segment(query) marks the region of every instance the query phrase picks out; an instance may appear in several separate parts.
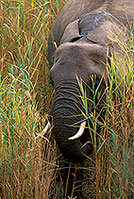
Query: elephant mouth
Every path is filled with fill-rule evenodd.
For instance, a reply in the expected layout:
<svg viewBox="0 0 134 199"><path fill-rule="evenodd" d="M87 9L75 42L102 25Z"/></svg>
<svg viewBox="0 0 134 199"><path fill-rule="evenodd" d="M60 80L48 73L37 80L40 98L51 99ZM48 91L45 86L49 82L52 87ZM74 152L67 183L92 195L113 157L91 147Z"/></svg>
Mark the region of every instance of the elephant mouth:
<svg viewBox="0 0 134 199"><path fill-rule="evenodd" d="M91 140L89 129L87 122L87 121L84 120L83 122L77 122L76 124L68 126L68 129L66 125L62 126L59 130L59 126L51 126L50 122L49 121L43 131L45 136L49 129L52 129L53 134L54 132L55 139L58 145L61 152L62 152L63 156L70 160L75 161L83 161L88 156L89 156L93 149L93 146ZM72 135L74 136L70 136L70 132ZM69 134L68 135L68 136L65 135ZM71 154L70 152L71 150Z"/></svg>
<svg viewBox="0 0 134 199"><path fill-rule="evenodd" d="M71 141L72 139L72 141L78 139L80 139L82 142L83 144L83 140L85 139L83 139L85 136L84 137L85 133L86 131L87 133L86 127L86 123L88 122L84 121L82 122L81 122L77 131L76 132L73 136L68 137L68 141L69 139ZM53 129L53 128L50 123L49 120L42 132L45 133L43 135L44 137L46 133L51 129ZM73 126L74 128L74 125Z"/></svg>

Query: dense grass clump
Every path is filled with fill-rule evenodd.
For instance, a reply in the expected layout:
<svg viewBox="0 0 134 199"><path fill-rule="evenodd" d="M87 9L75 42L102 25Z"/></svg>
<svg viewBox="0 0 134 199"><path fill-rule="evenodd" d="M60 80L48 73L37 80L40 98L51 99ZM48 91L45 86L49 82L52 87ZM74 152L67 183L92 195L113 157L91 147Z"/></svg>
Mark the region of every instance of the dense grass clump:
<svg viewBox="0 0 134 199"><path fill-rule="evenodd" d="M42 143L41 138L36 139L36 135L40 134L45 124L45 120L46 114L49 109L50 100L52 95L52 91L49 83L48 76L47 47L47 42L52 22L55 18L63 3L59 1L20 1L0 1L0 198L49 198L49 187L51 183L55 166L56 154L55 143L51 144L47 139ZM48 153L44 154L45 150Z"/></svg>
<svg viewBox="0 0 134 199"><path fill-rule="evenodd" d="M31 198L46 199L53 198L55 199L67 197L68 178L64 188L60 172L64 169L61 160L61 155L57 150L55 142L51 137L50 131L46 136L46 139L42 140L41 132L45 125L45 120L47 113L50 108L53 91L49 83L49 79L48 75L49 67L47 59L47 43L49 34L52 24L65 2L65 1L26 0L12 1L0 1L0 100L0 198L4 199ZM134 149L133 137L134 129L134 85L133 80L134 76L133 69L133 55L134 51L133 34L131 33L130 40L126 43L115 37L111 39L118 47L118 51L114 51L107 63L107 79L110 80L103 94L99 89L102 80L101 78L100 83L96 89L93 82L91 90L93 94L94 111L91 118L92 122L92 129L88 125L90 135L92 135L92 142L94 146L94 152L82 165L68 165L73 168L83 170L84 176L82 187L83 193L87 198L92 195L92 198L126 199L133 198L134 182L134 161L133 157ZM96 104L96 97L100 100L102 95L106 95L106 100L102 108L105 113L105 118L100 118L96 111L98 104ZM81 92L81 98L88 117L87 100L82 83L78 80ZM98 135L96 131L96 126L100 123L102 132ZM75 179L73 188L75 189ZM74 191L72 189L72 197Z"/></svg>
<svg viewBox="0 0 134 199"><path fill-rule="evenodd" d="M98 153L98 163L100 168L98 172L100 175L98 185L98 195L100 191L101 193L109 198L123 198L121 199L129 198L133 198L134 180L134 172L133 168L134 162L133 156L134 152L134 93L134 72L133 53L132 49L134 45L133 40L133 31L129 34L129 39L126 43L122 40L117 37L111 38L112 42L116 43L117 50L115 48L110 60L111 64L107 63L107 76L110 83L108 86L106 93L106 110L105 121L103 122L104 128L99 144L101 148ZM102 197L97 198L103 198Z"/></svg>

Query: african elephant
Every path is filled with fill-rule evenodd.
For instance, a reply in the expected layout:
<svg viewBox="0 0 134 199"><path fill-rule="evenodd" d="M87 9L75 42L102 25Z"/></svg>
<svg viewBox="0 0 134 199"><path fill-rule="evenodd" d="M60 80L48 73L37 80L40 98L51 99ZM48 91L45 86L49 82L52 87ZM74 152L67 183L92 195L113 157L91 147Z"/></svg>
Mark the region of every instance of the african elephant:
<svg viewBox="0 0 134 199"><path fill-rule="evenodd" d="M50 79L55 90L53 102L51 109L48 115L48 123L44 131L45 133L51 125L52 129L52 132L59 147L64 156L71 160L78 161L84 160L91 152L93 148L88 131L85 127L87 123L87 117L90 120L94 107L92 100L93 95L91 91L92 81L92 77L96 77L94 78L96 88L101 80L101 88L104 92L106 85L106 64L107 44L111 52L113 45L109 44L109 39L113 34L119 34L119 29L127 32L124 39L127 40L129 30L126 31L126 19L131 19L134 14L134 4L132 0L69 0L65 5L56 20L53 26L49 37L48 46L48 58L50 65ZM84 88L87 98L88 115L82 103L80 87L78 85L78 78L80 81ZM105 94L102 99L102 102L98 108L98 114L101 109L105 100ZM97 128L98 134L100 130L99 124ZM55 41L57 48L53 47Z"/></svg>

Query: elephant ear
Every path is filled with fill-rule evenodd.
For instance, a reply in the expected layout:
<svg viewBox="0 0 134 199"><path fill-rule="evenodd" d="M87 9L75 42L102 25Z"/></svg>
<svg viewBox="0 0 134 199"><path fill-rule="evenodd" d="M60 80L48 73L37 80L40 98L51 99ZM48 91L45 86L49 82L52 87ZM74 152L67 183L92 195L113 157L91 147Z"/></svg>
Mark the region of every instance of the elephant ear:
<svg viewBox="0 0 134 199"><path fill-rule="evenodd" d="M60 44L62 44L68 42L74 41L81 38L82 37L79 33L79 24L78 26L79 22L79 19L78 19L74 21L67 26L61 39Z"/></svg>
<svg viewBox="0 0 134 199"><path fill-rule="evenodd" d="M128 40L128 36L129 32L128 30L120 21L110 14L105 12L101 12L103 13L96 14L96 17L94 14L94 19L93 19L91 24L91 28L88 33L87 36L88 39L95 42L96 43L106 46L109 42L109 41L114 39L114 37L118 38L123 41L125 42ZM81 21L79 27L81 32L82 27L82 23L87 20L84 19L84 17L85 17L90 19L93 16L90 14L86 15L85 15Z"/></svg>

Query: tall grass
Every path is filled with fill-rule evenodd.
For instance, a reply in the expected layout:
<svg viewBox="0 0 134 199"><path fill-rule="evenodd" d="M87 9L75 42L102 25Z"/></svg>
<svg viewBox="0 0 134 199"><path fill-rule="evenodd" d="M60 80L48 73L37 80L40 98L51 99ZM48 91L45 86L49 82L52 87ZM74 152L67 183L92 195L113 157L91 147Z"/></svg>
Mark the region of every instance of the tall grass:
<svg viewBox="0 0 134 199"><path fill-rule="evenodd" d="M88 124L89 131L94 148L94 161L95 171L94 175L95 185L96 190L95 193L94 198L99 199L106 198L111 199L115 198L128 199L134 197L134 152L134 81L134 62L133 49L134 45L133 40L133 31L131 27L131 31L129 34L129 39L125 42L118 37L114 36L110 38L115 47L110 57L107 54L107 71L105 75L106 79L106 89L102 90L103 76L99 81L96 87L95 85L97 81L96 76L91 76L92 82L90 86L86 85L91 91L92 95L91 99L87 98L86 94L86 90L84 90L85 84L82 80L78 79L78 83L80 88L81 93L81 97L85 111L86 115L85 116L86 119L90 119L90 124ZM88 101L93 102L94 110L92 114L88 113ZM101 125L101 133L98 135L97 129L97 125ZM103 119L101 115L104 111L105 113L105 118ZM97 111L97 110L101 106L101 110ZM123 37L126 33L122 32ZM109 53L109 48L107 52Z"/></svg>
<svg viewBox="0 0 134 199"><path fill-rule="evenodd" d="M58 1L48 0L50 1L39 0L35 1L31 0L26 1L22 0L10 1L0 1L0 99L0 198L4 199L31 198L42 198L46 199L50 198L61 199L67 191L62 186L63 183L59 173L63 166L58 161L58 156L55 141L51 138L51 134L46 135L47 139L42 140L40 134L45 124L46 115L50 107L53 92L49 83L48 73L49 69L47 58L47 43L48 37L52 24L65 1ZM131 40L128 44L122 45L118 39L115 41L123 53L115 52L111 58L111 65L107 62L108 69L107 76L110 82L105 91L106 101L102 109L106 114L105 119L98 120L99 116L96 111L96 97L100 100L101 93L98 86L97 88L92 84L94 111L92 115L92 130L89 125L90 136L91 134L94 147L94 151L93 158L89 157L82 167L78 165L85 173L85 182L83 178L83 191L89 199L92 191L92 198L110 198L121 199L131 198L134 187L133 164L133 123L133 96L134 92L133 87L133 36L131 33ZM87 99L83 88L81 88L83 99L83 105L87 110ZM103 127L100 135L97 135L96 127L98 123ZM40 135L37 140L36 135ZM120 69L123 68L123 74Z"/></svg>
<svg viewBox="0 0 134 199"><path fill-rule="evenodd" d="M133 159L134 151L134 106L134 68L133 49L134 45L133 40L133 30L131 27L131 31L128 37L129 41L125 42L117 37L116 37L111 41L117 44L116 45L117 50L114 50L114 53L111 58L111 66L107 62L108 68L108 77L110 81L109 89L107 91L106 117L107 117L105 125L108 133L108 142L106 147L108 155L108 168L104 168L107 170L107 174L110 180L108 184L110 194L109 198L133 198L134 196L133 189L134 191L134 157Z"/></svg>
<svg viewBox="0 0 134 199"><path fill-rule="evenodd" d="M49 107L52 95L52 90L49 83L48 73L47 50L47 41L51 25L63 3L59 1L47 1L41 0L37 1L29 0L28 1L20 0L10 1L0 1L0 198L45 198L49 198L49 191L56 163L56 150L55 143L46 140L42 143L41 139L36 140L36 135L40 134L45 124L45 115L49 109Z"/></svg>

